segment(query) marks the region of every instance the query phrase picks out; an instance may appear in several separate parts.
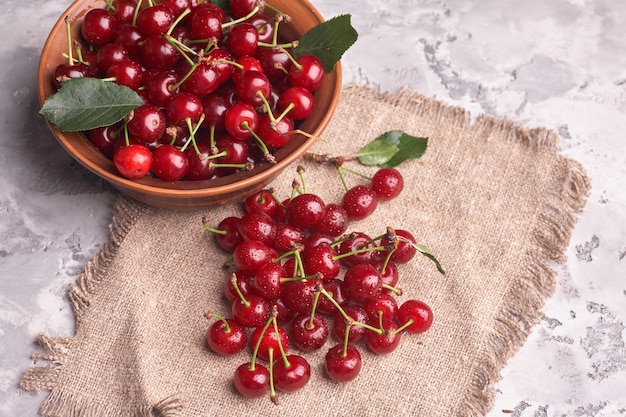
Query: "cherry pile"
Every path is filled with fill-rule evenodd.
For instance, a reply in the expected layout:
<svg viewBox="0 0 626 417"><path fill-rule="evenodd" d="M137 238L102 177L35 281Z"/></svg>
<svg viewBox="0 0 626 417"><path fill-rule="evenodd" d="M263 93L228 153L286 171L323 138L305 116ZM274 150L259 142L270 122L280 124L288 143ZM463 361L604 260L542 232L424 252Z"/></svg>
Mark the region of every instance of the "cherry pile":
<svg viewBox="0 0 626 417"><path fill-rule="evenodd" d="M388 354L394 351L405 333L422 333L430 328L433 318L430 306L417 299L408 299L401 303L397 299L403 293L398 287L400 265L411 261L417 252L415 237L409 231L388 227L375 237L362 231L348 232L350 225L371 215L380 201L390 200L398 196L404 187L404 180L400 172L393 168L379 168L368 180L347 188L339 203L325 203L320 196L306 191L303 168L298 166L301 181L294 179L291 196L285 199L278 198L272 189L263 190L245 199L243 214L225 217L213 228L208 217L203 218L203 227L213 233L217 245L230 254L227 264L233 273L224 281L223 292L231 308L227 315L207 313L207 318L215 319L209 327L206 337L208 347L219 355L232 355L248 348L251 353L250 359L235 370L233 378L236 389L245 397L269 396L277 404L277 391L292 392L304 387L310 379L311 367L304 354L326 348L324 365L327 376L337 382L351 381L359 375L362 365L361 349L365 347L375 354Z"/></svg>
<svg viewBox="0 0 626 417"><path fill-rule="evenodd" d="M85 46L77 46L70 40L68 61L55 68L54 83L58 89L64 80L81 77L97 77L131 88L145 101L120 123L87 131L88 140L111 160L124 178L137 179L149 174L165 181L206 180L253 168L260 160L275 162L272 152L288 143L300 122L312 113L314 106L313 93L323 82L324 70L322 62L312 54L295 57L289 52L298 41L282 43L278 36L278 25L289 20L287 15L258 0L231 0L227 11L214 4L197 0L165 0L159 1L111 0L104 9L91 9L83 18L79 31Z"/></svg>

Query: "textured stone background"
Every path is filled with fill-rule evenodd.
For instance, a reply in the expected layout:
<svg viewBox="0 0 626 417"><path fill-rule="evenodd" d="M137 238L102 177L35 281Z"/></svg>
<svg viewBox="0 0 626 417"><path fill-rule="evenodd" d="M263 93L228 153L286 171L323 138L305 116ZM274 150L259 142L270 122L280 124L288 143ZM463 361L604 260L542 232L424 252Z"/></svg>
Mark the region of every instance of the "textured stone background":
<svg viewBox="0 0 626 417"><path fill-rule="evenodd" d="M547 127L560 133L560 152L584 164L594 186L588 204L573 234L566 265L560 267L556 294L546 303L545 316L522 349L504 369L496 403L489 417L602 416L626 415L626 348L623 341L626 310L626 147L624 142L626 99L626 3L619 0L413 0L361 1L317 0L313 2L326 18L349 12L361 38L343 59L345 83L352 81L390 91L406 86L423 94L469 109L473 114L485 113L512 120L528 127ZM31 364L32 339L41 331L62 337L73 333L73 316L65 296L67 285L78 277L85 262L101 249L108 236L108 223L115 192L66 156L37 115L36 75L39 52L50 28L70 2L66 0L2 1L4 21L0 27L2 70L0 85L0 167L0 398L0 416L34 417L44 394L34 396L16 389L20 373Z"/></svg>

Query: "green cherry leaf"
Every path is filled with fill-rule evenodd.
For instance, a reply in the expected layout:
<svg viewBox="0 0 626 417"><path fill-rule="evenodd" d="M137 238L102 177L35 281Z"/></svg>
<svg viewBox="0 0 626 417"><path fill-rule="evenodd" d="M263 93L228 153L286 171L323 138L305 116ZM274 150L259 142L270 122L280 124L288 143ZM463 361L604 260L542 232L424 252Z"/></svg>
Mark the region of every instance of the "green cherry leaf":
<svg viewBox="0 0 626 417"><path fill-rule="evenodd" d="M47 98L39 112L43 116L59 130L69 132L84 131L113 124L119 121L133 110L144 103L140 96L131 89L113 82L105 81L95 78L75 78L63 82L61 88L55 93Z"/></svg>
<svg viewBox="0 0 626 417"><path fill-rule="evenodd" d="M292 51L294 57L310 54L316 56L322 63L327 74L332 71L345 52L355 43L358 37L358 32L351 26L351 15L346 14L334 17L322 23L317 25L301 36L296 47Z"/></svg>
<svg viewBox="0 0 626 417"><path fill-rule="evenodd" d="M437 268L437 269L440 273L445 275L445 271L440 263L430 251L428 247L424 245L423 245L418 244L414 245L418 252L425 256L434 262Z"/></svg>
<svg viewBox="0 0 626 417"><path fill-rule="evenodd" d="M378 166L387 162L399 151L399 148L391 143L383 140L375 140L360 148L357 154L358 159L361 164L368 166Z"/></svg>
<svg viewBox="0 0 626 417"><path fill-rule="evenodd" d="M229 0L210 0L210 3L218 6L223 10L230 10L230 4Z"/></svg>
<svg viewBox="0 0 626 417"><path fill-rule="evenodd" d="M375 140L383 140L397 147L398 148L398 152L386 162L379 165L382 167L395 167L399 165L403 162L410 159L417 159L424 155L427 148L428 138L412 136L402 131L396 130L385 133Z"/></svg>

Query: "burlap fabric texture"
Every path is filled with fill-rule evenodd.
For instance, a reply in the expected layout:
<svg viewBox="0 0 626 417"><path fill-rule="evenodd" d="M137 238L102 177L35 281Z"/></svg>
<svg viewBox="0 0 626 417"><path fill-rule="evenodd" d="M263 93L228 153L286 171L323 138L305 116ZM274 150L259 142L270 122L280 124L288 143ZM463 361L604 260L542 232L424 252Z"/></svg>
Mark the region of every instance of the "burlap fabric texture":
<svg viewBox="0 0 626 417"><path fill-rule="evenodd" d="M49 364L25 370L20 386L27 390L51 390L40 411L45 416L316 416L479 416L493 407L494 385L503 366L524 342L533 324L540 318L545 299L554 291L556 276L552 262L562 262L578 212L583 209L590 186L582 166L558 153L556 133L543 129L528 129L503 120L479 115L474 121L468 111L404 90L394 94L381 94L364 86L345 85L335 117L313 152L347 156L385 131L398 129L430 140L424 157L399 166L407 184L404 193L394 201L380 204L373 217L351 225L350 230L378 235L388 226L409 230L438 257L447 273L442 277L431 261L422 256L400 267L401 299L418 298L430 304L436 316L432 328L423 335L405 335L396 352L378 357L362 347L363 367L359 378L347 384L332 383L324 374L323 359L326 349L306 355L313 369L310 383L299 392L280 395L280 405L274 405L268 398L244 399L235 392L232 382L233 369L250 358L248 351L226 359L209 352L205 344L206 311L228 314L229 308L222 295L222 284L230 274L221 268L227 257L200 224L206 214L216 222L228 215L242 213L236 204L201 212L183 213L150 208L123 197L115 204L110 242L86 267L83 275L68 291L76 316L76 335L69 337L39 336L38 341L44 349L33 356L47 360ZM327 202L339 202L343 189L335 169L305 163L307 190L321 195ZM296 166L271 183L279 196L289 196ZM348 176L348 182L359 183L360 178Z"/></svg>

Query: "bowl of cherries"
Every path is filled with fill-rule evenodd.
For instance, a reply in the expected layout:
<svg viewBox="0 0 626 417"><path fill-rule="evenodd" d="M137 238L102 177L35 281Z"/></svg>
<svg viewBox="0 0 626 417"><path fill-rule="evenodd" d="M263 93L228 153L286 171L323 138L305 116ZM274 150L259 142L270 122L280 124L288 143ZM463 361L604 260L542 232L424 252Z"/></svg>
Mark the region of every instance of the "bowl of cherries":
<svg viewBox="0 0 626 417"><path fill-rule="evenodd" d="M283 170L307 152L329 123L338 102L341 86L340 56L356 38L356 32L348 29L346 39L330 38L326 25L337 19L325 20L307 0L226 0L222 1L182 0L75 0L53 26L43 49L39 65L38 86L43 115L60 144L78 162L125 194L148 205L175 210L194 210L242 200L262 189ZM328 58L328 50L334 51L335 56Z"/></svg>

